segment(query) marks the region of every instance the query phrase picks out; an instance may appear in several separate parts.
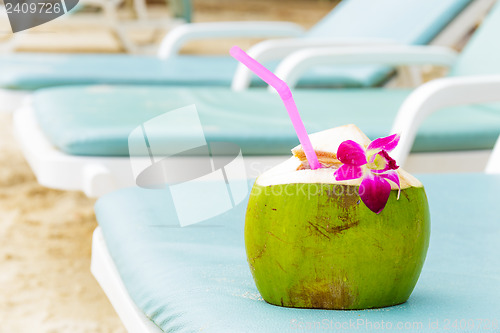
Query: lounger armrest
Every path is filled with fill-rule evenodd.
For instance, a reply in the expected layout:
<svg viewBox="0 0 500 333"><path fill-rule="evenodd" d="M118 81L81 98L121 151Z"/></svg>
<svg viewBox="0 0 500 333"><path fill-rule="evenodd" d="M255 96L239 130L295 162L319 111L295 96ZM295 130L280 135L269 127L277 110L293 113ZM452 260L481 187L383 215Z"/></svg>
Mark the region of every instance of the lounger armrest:
<svg viewBox="0 0 500 333"><path fill-rule="evenodd" d="M275 74L287 83L291 88L295 86L302 75L308 70L316 66L368 64L389 65L395 66L400 65L432 64L436 65L449 66L454 64L457 56L456 52L448 48L437 46L415 46L399 45L389 46L368 46L350 47L318 48L304 49L293 53L284 59L277 68Z"/></svg>
<svg viewBox="0 0 500 333"><path fill-rule="evenodd" d="M426 118L434 112L440 109L453 106L472 104L493 102L500 101L500 75L490 75L486 76L476 76L436 79L425 84L416 89L402 104L394 121L391 133L401 133L401 138L397 147L391 154L398 162L398 164L403 165L410 152L419 127Z"/></svg>
<svg viewBox="0 0 500 333"><path fill-rule="evenodd" d="M349 46L372 45L386 45L395 44L391 40L383 39L351 38L293 38L288 39L273 39L264 41L257 44L250 48L247 52L249 55L261 63L274 60L283 59L292 53L302 49L313 48L336 47L340 46L345 47ZM239 64L232 81L232 88L235 92L247 89L250 85L251 81L252 73L246 66Z"/></svg>
<svg viewBox="0 0 500 333"><path fill-rule="evenodd" d="M164 59L176 55L182 46L188 41L198 39L219 38L242 37L297 37L303 35L304 29L300 26L294 23L288 22L250 22L222 22L194 23L182 25L174 29L166 35L160 46L158 53L158 57Z"/></svg>

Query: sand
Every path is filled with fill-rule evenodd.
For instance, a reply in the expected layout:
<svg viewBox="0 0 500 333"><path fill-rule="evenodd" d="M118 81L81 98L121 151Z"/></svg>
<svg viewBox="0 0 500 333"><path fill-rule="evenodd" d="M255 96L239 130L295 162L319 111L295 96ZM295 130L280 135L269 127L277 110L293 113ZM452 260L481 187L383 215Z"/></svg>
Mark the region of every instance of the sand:
<svg viewBox="0 0 500 333"><path fill-rule="evenodd" d="M46 189L39 185L20 152L10 130L10 115L0 114L0 300L0 332L124 332L120 322L100 288L89 271L91 248L91 235L97 224L93 212L94 201L77 192L66 192Z"/></svg>
<svg viewBox="0 0 500 333"><path fill-rule="evenodd" d="M31 170L25 161L13 136L11 128L11 115L0 113L0 333L35 332L70 332L74 333L93 332L126 332L109 302L90 272L91 241L92 233L97 225L93 210L94 201L77 192L69 192L46 189L38 184ZM276 19L296 21L308 28L333 7L334 2L306 0L282 1L195 0L195 20L200 21L261 19L270 20ZM202 43L189 45L183 52L197 52L201 50L213 52L225 52L235 41L226 41L221 43ZM94 35L85 34L85 41L94 41ZM68 41L69 37L61 33L60 41ZM101 38L106 41L109 36L101 31ZM238 41L243 46L253 41ZM34 49L39 45L44 43L33 43ZM57 37L53 48L58 48Z"/></svg>

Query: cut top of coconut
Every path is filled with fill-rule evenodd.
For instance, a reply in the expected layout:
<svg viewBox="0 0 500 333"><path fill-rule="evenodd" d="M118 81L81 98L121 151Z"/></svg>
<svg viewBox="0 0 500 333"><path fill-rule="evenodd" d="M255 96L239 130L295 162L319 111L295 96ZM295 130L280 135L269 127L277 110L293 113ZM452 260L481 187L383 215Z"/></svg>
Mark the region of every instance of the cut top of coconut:
<svg viewBox="0 0 500 333"><path fill-rule="evenodd" d="M367 147L371 141L357 126L350 124L318 132L310 135L310 139L313 147L317 155L318 160L323 167L339 166L341 163L337 158L336 153L340 144L344 141L348 140L352 140L365 147ZM300 144L292 149L293 155L301 161L300 169L308 169L309 167L304 150Z"/></svg>
<svg viewBox="0 0 500 333"><path fill-rule="evenodd" d="M320 183L327 184L348 185L359 186L362 180L362 178L344 181L337 181L334 175L336 168L322 168L314 170L308 169L299 169L301 165L301 161L297 157L292 157L287 160L267 171L257 178L256 183L261 186L267 186L300 183ZM422 183L416 178L401 168L400 168L395 171L398 173L400 182L401 189L412 187L422 187ZM397 190L397 187L394 183L390 182L392 190Z"/></svg>
<svg viewBox="0 0 500 333"><path fill-rule="evenodd" d="M353 140L366 148L370 144L370 140L359 128L354 125L346 125L315 133L310 136L311 142L323 168L311 170L307 162L304 151L300 145L292 149L293 157L262 174L256 181L257 185L266 186L296 183L313 183L336 184L359 186L363 178L344 181L337 181L334 175L335 170L342 164L337 158L336 153L341 143L347 140ZM421 182L405 171L400 168L397 171L399 178L401 189L412 187L422 187ZM390 182L393 190L398 189L396 185Z"/></svg>

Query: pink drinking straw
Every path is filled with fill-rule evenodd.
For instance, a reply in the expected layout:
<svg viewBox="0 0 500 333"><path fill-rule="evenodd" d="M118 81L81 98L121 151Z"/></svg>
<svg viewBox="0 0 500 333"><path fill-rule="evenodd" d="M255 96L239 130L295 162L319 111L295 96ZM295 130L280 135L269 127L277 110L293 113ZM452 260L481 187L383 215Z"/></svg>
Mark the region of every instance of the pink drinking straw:
<svg viewBox="0 0 500 333"><path fill-rule="evenodd" d="M269 85L276 89L276 90L283 101L293 125L310 167L313 170L320 168L320 165L306 130L300 116L291 92L287 84L250 56L237 46L233 46L230 51L231 56L232 56L247 67Z"/></svg>

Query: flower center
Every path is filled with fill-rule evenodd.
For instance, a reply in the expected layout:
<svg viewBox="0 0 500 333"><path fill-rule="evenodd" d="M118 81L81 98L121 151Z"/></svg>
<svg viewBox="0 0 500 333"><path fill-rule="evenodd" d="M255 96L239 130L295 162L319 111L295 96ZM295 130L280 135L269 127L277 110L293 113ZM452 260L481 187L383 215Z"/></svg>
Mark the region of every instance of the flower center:
<svg viewBox="0 0 500 333"><path fill-rule="evenodd" d="M378 154L380 153L376 153L375 155L371 155L370 157L366 156L368 157L367 163L368 161L367 166L368 168L374 170L384 170L387 164L387 160L382 156Z"/></svg>
<svg viewBox="0 0 500 333"><path fill-rule="evenodd" d="M367 153L367 162L366 166L370 169L376 171L383 172L389 170L395 170L399 168L396 164L395 160L391 158L385 150L378 151Z"/></svg>

